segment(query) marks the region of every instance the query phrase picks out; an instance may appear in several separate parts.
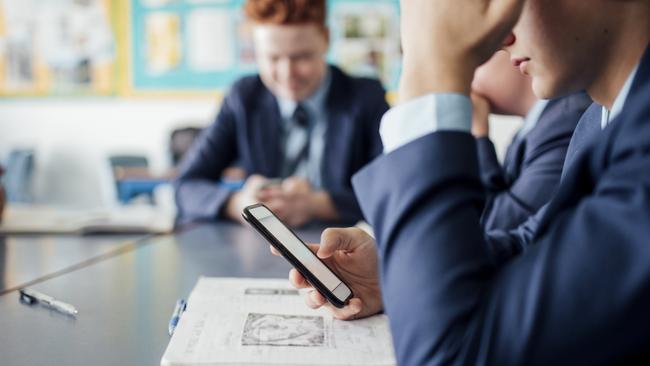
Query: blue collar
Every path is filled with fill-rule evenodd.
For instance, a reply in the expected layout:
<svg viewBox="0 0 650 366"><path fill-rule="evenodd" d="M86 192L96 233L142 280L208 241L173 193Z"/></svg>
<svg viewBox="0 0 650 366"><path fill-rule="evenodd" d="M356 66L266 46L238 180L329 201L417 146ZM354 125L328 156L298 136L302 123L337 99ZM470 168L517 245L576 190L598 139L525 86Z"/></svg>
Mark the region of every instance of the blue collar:
<svg viewBox="0 0 650 366"><path fill-rule="evenodd" d="M606 108L607 107L602 106L601 125L602 130L615 118L619 115L622 110L626 100L629 94L634 79L639 67L638 63L629 75L624 84L622 88L617 96L614 101L611 111Z"/></svg>
<svg viewBox="0 0 650 366"><path fill-rule="evenodd" d="M325 109L326 98L331 84L331 73L328 66L324 77L320 85L311 96L301 102L312 116L319 114L317 112ZM281 116L284 121L290 120L298 103L297 101L277 97L278 104Z"/></svg>

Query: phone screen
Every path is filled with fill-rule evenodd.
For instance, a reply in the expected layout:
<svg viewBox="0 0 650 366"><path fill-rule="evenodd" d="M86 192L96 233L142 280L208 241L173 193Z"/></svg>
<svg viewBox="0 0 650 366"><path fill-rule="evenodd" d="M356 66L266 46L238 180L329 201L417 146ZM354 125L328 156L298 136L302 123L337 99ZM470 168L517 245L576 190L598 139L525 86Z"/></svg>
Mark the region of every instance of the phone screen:
<svg viewBox="0 0 650 366"><path fill-rule="evenodd" d="M333 294L342 301L345 301L351 293L349 289L312 251L265 206L257 206L249 209L250 214L265 228L310 272L317 277L320 282Z"/></svg>

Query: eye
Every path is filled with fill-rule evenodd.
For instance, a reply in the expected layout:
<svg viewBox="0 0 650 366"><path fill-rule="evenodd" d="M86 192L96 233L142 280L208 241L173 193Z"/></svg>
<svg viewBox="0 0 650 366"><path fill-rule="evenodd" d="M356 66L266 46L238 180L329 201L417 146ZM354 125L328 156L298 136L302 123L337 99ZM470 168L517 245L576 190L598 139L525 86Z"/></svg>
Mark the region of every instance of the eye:
<svg viewBox="0 0 650 366"><path fill-rule="evenodd" d="M310 52L306 52L304 53L300 53L293 57L294 61L308 61L314 58L314 54Z"/></svg>

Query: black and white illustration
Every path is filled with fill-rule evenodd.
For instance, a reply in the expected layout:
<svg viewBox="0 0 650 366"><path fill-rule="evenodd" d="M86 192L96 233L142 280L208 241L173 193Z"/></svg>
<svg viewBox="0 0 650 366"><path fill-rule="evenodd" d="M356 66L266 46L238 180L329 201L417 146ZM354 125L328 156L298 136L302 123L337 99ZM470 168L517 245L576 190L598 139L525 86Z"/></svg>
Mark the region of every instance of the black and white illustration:
<svg viewBox="0 0 650 366"><path fill-rule="evenodd" d="M321 347L325 345L326 338L324 320L322 316L311 316L253 313L249 313L245 323L241 342L243 346L282 346L305 347Z"/></svg>

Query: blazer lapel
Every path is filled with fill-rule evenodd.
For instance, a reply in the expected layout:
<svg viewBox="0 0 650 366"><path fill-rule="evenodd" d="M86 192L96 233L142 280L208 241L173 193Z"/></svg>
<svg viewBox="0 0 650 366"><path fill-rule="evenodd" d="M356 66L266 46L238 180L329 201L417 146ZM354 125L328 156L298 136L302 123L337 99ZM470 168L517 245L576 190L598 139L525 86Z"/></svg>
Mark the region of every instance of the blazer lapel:
<svg viewBox="0 0 650 366"><path fill-rule="evenodd" d="M262 174L268 177L279 177L280 173L283 156L282 141L282 127L281 118L277 102L275 98L266 88L261 97L259 108L256 108L251 125L250 135L252 144L251 149L254 153L253 162L260 162L256 169Z"/></svg>

